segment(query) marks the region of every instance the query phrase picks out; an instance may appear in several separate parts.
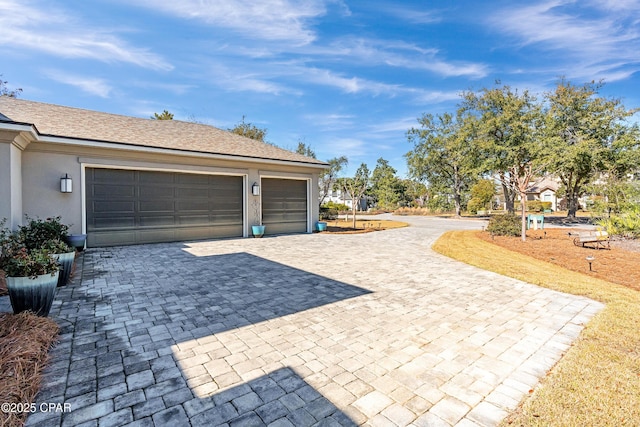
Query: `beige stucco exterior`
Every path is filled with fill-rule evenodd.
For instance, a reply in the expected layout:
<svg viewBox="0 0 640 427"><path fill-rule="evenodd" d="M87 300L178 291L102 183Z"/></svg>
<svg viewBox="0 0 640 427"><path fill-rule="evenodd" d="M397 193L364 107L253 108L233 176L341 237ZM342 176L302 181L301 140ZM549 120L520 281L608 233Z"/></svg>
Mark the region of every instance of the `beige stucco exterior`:
<svg viewBox="0 0 640 427"><path fill-rule="evenodd" d="M64 223L71 224L70 233L85 233L85 203L84 172L86 167L98 167L128 169L140 169L194 173L233 175L244 176L244 236L250 235L250 226L260 223L260 196L252 196L251 187L254 182L260 183L261 177L276 177L307 180L308 193L308 232L313 231L313 225L318 219L318 176L323 167L317 166L297 165L287 161L265 160L173 150L52 137L42 137L23 126L22 131L0 131L0 218L6 217L10 226L15 227L21 224L25 214L35 217L61 216ZM60 193L60 178L66 174L73 179L73 193Z"/></svg>
<svg viewBox="0 0 640 427"><path fill-rule="evenodd" d="M22 152L24 148L28 143L21 135L14 132L0 130L0 219L7 218L7 227L14 228L20 224L23 215L22 182Z"/></svg>

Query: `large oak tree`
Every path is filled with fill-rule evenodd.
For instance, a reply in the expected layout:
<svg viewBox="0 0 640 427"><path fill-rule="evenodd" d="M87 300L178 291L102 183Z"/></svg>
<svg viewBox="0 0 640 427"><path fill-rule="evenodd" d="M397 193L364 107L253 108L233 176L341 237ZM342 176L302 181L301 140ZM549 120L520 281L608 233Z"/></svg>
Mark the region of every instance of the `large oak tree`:
<svg viewBox="0 0 640 427"><path fill-rule="evenodd" d="M574 217L579 207L579 200L584 194L589 184L598 178L606 178L614 181L619 180L638 167L639 142L637 125L631 125L627 120L637 110L627 110L618 99L608 99L598 95L603 83L590 82L581 86L576 86L563 79L557 85L554 91L547 94L548 108L546 116L546 135L549 143L546 154L548 171L558 176L561 180L567 203L569 217Z"/></svg>

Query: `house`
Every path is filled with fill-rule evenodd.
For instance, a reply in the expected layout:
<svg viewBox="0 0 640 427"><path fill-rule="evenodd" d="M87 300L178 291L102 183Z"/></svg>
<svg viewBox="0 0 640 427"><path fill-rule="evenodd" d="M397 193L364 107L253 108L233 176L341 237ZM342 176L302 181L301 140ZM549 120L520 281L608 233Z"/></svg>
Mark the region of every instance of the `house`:
<svg viewBox="0 0 640 427"><path fill-rule="evenodd" d="M324 203L332 202L337 204L341 204L346 205L350 210L352 207L352 198L348 191L339 189L335 188L329 192L324 198Z"/></svg>
<svg viewBox="0 0 640 427"><path fill-rule="evenodd" d="M536 200L544 202L551 202L551 209L555 212L558 208L558 200L556 193L560 185L557 181L549 177L546 177L535 180L526 190L527 196L527 200Z"/></svg>
<svg viewBox="0 0 640 427"><path fill-rule="evenodd" d="M353 198L350 193L346 190L335 189L327 195L324 199L324 203L332 202L337 204L341 204L347 206L351 210L353 207ZM356 209L359 211L366 211L370 203L369 196L364 196L357 202Z"/></svg>
<svg viewBox="0 0 640 427"><path fill-rule="evenodd" d="M88 247L175 241L226 237L245 237L250 235L250 226L263 223L268 234L289 233L310 233L318 216L318 175L328 164L311 158L206 125L182 121L142 119L0 96L0 218L7 218L9 227L21 225L25 215L43 218L60 215L64 223L72 224L71 233L86 233Z"/></svg>

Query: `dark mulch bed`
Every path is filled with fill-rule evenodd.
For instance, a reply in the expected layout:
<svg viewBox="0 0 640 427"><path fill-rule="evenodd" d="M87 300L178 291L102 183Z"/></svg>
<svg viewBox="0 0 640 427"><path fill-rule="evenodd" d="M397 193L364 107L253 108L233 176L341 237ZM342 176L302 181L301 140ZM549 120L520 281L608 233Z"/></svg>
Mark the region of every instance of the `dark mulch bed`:
<svg viewBox="0 0 640 427"><path fill-rule="evenodd" d="M60 328L53 320L37 316L29 312L24 312L17 315L6 313L0 313L0 403L19 404L32 403L39 389L42 371L47 363L47 352L55 342ZM28 412L8 412L0 411L0 427L14 427L23 426Z"/></svg>
<svg viewBox="0 0 640 427"><path fill-rule="evenodd" d="M549 228L544 230L527 230L527 242L522 242L520 237L491 236L488 232L479 232L479 237L485 240L532 257L559 265L567 269L591 275L605 280L623 285L636 290L640 290L640 243L636 240L611 240L611 249L596 249L573 245L574 236L569 235L569 232L576 233L580 229L568 228ZM586 256L591 256L595 258L592 262L592 268L590 272Z"/></svg>

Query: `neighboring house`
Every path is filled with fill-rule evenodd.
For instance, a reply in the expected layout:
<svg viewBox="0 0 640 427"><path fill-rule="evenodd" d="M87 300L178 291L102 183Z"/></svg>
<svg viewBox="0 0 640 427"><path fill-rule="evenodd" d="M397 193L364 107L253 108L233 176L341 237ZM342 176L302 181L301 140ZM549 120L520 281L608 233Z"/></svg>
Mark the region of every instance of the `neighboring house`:
<svg viewBox="0 0 640 427"><path fill-rule="evenodd" d="M551 209L554 211L558 210L558 200L556 193L560 185L557 181L549 177L546 177L535 180L527 189L527 200L536 200L544 202L551 202Z"/></svg>
<svg viewBox="0 0 640 427"><path fill-rule="evenodd" d="M311 232L318 217L318 175L327 165L321 161L206 125L182 121L141 119L0 96L0 219L8 217L8 226L15 227L21 224L25 215L43 218L60 215L64 223L72 224L71 233L87 233L87 246L101 246L245 236L250 235L250 226L263 223L268 234ZM72 178L71 192L61 192L61 177Z"/></svg>
<svg viewBox="0 0 640 427"><path fill-rule="evenodd" d="M351 210L353 206L353 199L348 191L334 190L324 198L324 203L332 202L346 205ZM368 208L369 200L367 196L363 196L360 200L356 208L359 211L366 211Z"/></svg>
<svg viewBox="0 0 640 427"><path fill-rule="evenodd" d="M347 206L351 209L352 207L352 197L347 191L343 191L338 189L334 189L325 196L324 203L332 202L339 204L343 204Z"/></svg>

